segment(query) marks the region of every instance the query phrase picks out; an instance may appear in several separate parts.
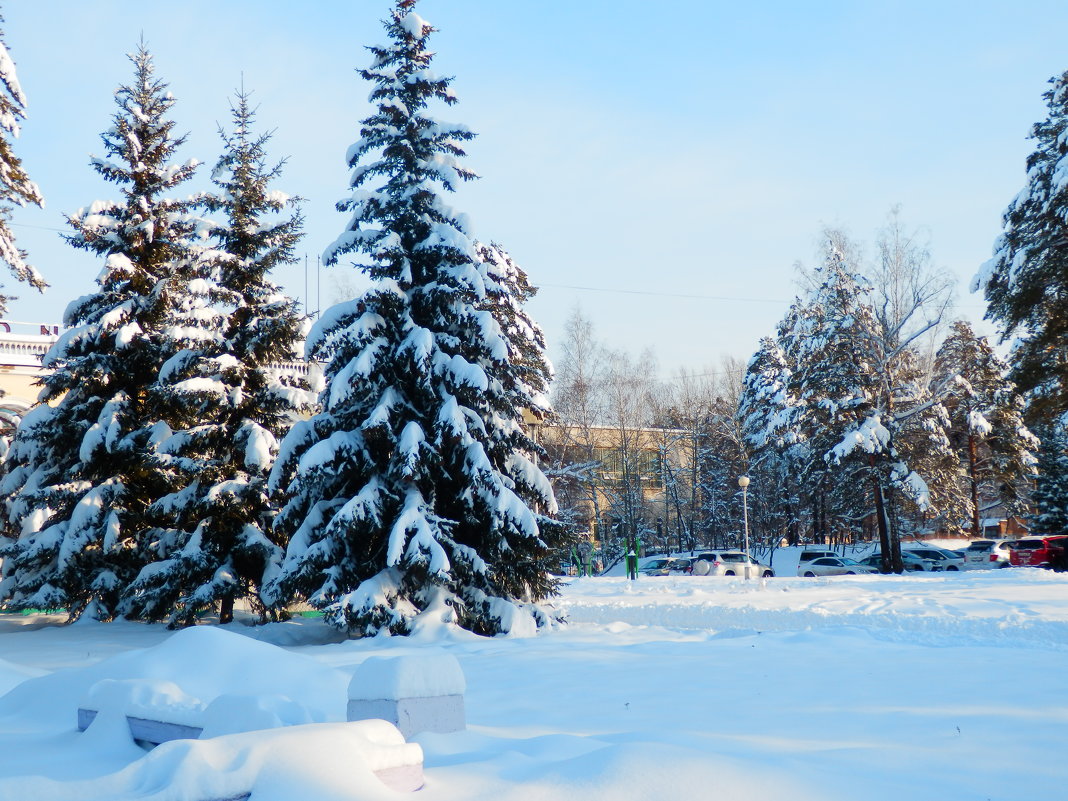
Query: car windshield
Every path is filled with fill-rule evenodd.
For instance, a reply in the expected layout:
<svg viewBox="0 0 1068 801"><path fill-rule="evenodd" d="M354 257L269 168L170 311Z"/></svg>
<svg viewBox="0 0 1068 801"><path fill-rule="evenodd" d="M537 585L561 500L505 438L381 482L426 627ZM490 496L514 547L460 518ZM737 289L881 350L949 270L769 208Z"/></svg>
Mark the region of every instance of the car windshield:
<svg viewBox="0 0 1068 801"><path fill-rule="evenodd" d="M1021 550L1031 550L1043 548L1043 542L1040 540L1022 540L1017 543L1015 547Z"/></svg>
<svg viewBox="0 0 1068 801"><path fill-rule="evenodd" d="M995 543L991 541L979 541L971 543L966 549L969 551L986 551L991 549L994 547Z"/></svg>

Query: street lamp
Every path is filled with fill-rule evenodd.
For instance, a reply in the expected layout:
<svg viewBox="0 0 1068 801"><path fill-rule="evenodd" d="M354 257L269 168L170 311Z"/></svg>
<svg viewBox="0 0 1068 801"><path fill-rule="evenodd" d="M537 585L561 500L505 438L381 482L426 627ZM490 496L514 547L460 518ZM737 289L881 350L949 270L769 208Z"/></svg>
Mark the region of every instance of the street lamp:
<svg viewBox="0 0 1068 801"><path fill-rule="evenodd" d="M743 475L738 478L738 484L743 493L743 521L744 543L744 549L746 557L745 579L749 578L750 567L748 522L747 507L747 488L750 484L750 480L748 476Z"/></svg>

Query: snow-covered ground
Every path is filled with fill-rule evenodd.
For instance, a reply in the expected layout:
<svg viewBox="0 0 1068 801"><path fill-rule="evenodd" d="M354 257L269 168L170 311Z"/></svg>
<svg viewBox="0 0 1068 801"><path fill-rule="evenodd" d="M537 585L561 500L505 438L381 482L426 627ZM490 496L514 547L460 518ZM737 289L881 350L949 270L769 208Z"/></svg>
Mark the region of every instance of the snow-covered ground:
<svg viewBox="0 0 1068 801"><path fill-rule="evenodd" d="M103 713L84 734L75 730L75 709L100 679L145 679L205 702L225 693L253 696L262 721L342 721L349 677L368 656L444 650L458 659L467 678L467 731L414 736L424 751L426 786L413 797L427 801L636 801L643 799L958 801L1056 801L1068 797L1068 575L1024 569L897 577L777 578L765 581L695 577L575 579L557 602L573 621L568 627L527 639L486 639L430 627L418 637L344 642L314 618L256 628L236 625L179 631L131 623L58 625L58 618L0 615L0 738L0 800L43 801L138 799L204 801L250 795L253 801L399 798L370 773L341 728L318 725L172 742L147 753L131 742L122 721ZM233 732L255 718L247 704L212 725Z"/></svg>

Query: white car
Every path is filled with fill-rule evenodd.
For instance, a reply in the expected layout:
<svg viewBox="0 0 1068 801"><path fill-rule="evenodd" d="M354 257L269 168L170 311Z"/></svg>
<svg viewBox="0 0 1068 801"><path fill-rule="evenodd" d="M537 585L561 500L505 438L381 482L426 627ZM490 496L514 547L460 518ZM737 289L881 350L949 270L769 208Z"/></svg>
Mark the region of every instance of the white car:
<svg viewBox="0 0 1068 801"><path fill-rule="evenodd" d="M979 569L1006 568L1010 566L1009 553L1011 546L1017 542L1013 539L999 539L997 540L978 540L971 543L965 550L965 568L970 570Z"/></svg>
<svg viewBox="0 0 1068 801"><path fill-rule="evenodd" d="M765 578L774 576L774 571L741 551L735 550L704 552L697 554L693 562L692 574L696 576L744 576L748 578Z"/></svg>
<svg viewBox="0 0 1068 801"><path fill-rule="evenodd" d="M834 557L822 557L799 565L798 575L805 577L843 575L870 574L880 572L875 568L858 562L849 558L836 556Z"/></svg>
<svg viewBox="0 0 1068 801"><path fill-rule="evenodd" d="M810 562L823 557L837 557L841 555L833 550L824 550L813 548L806 548L801 552L799 559L799 563L803 563Z"/></svg>
<svg viewBox="0 0 1068 801"><path fill-rule="evenodd" d="M923 558L907 551L902 551L901 555L904 568L906 572L927 572L941 570L932 560ZM878 551L863 559L859 560L864 564L869 565L879 571L881 570L881 555Z"/></svg>
<svg viewBox="0 0 1068 801"><path fill-rule="evenodd" d="M902 548L902 553L908 552L933 561L936 566L934 570L951 571L959 571L964 569L965 560L960 554L944 549L931 546L919 545Z"/></svg>

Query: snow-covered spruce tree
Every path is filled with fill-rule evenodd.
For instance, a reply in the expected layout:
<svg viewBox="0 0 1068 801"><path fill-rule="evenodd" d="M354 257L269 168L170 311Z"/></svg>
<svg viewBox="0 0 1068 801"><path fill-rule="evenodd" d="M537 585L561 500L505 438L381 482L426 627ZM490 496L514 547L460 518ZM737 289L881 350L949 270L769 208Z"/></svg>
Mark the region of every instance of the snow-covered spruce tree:
<svg viewBox="0 0 1068 801"><path fill-rule="evenodd" d="M998 323L1004 340L1016 336L1011 357L1013 368L1011 377L1029 401L1028 419L1038 428L1054 424L1055 418L1068 412L1068 282L1068 101L1068 72L1051 80L1052 86L1044 95L1049 110L1046 119L1034 125L1031 136L1036 142L1035 150L1027 159L1027 184L1011 202L1003 216L1004 231L995 243L992 258L982 265L972 282L972 291L983 290L988 303L987 318Z"/></svg>
<svg viewBox="0 0 1068 801"><path fill-rule="evenodd" d="M25 118L26 99L18 80L15 67L0 31L0 261L5 262L17 280L40 290L47 286L41 276L26 260L27 254L18 248L9 226L12 207L31 204L41 207L44 201L37 185L30 180L19 159L13 151L11 139L18 137L20 130L20 121ZM8 298L0 295L0 315L4 312Z"/></svg>
<svg viewBox="0 0 1068 801"><path fill-rule="evenodd" d="M190 624L198 612L219 607L221 623L232 619L235 598L250 598L255 606L267 571L277 568L283 549L271 539L270 522L273 514L265 484L279 441L299 414L309 412L314 399L305 380L290 372L305 323L294 302L268 276L274 267L295 262L294 249L302 235L302 218L294 199L270 188L283 166L268 164L265 147L271 135L253 133L254 112L247 93L241 92L232 108L233 131L222 135L225 149L211 176L217 189L202 199L208 211L220 217L211 230L216 249L197 282L214 302L211 308L193 307L180 322L187 346L163 364L157 394L174 432L159 440L156 451L160 466L172 479L173 491L152 506L169 530L158 538L157 558L125 589L123 607L152 620L170 616L172 624Z"/></svg>
<svg viewBox="0 0 1068 801"><path fill-rule="evenodd" d="M556 508L549 483L531 458L539 450L522 427L523 408L544 409L541 386L548 373L539 339L519 315L515 284L499 278L502 261L485 253L470 239L462 219L444 203L440 194L475 176L457 163L469 130L435 121L425 113L430 101L456 102L448 81L431 73L427 38L434 29L413 12L414 0L400 0L385 23L391 44L372 48L374 63L360 74L374 85L371 96L378 110L362 124L361 139L349 150L352 195L338 206L351 215L347 230L325 251L325 262L334 263L346 253L364 253L362 269L374 283L360 298L328 309L308 338L308 355L328 362L322 413L290 429L272 473L272 484L288 492L276 525L290 540L281 572L269 588L277 603L296 593L327 613L327 619L357 635L411 632L421 620L449 620L481 634L528 630L549 620L536 603L554 593L556 584L547 571L549 554L560 547L566 531L550 517Z"/></svg>
<svg viewBox="0 0 1068 801"><path fill-rule="evenodd" d="M99 201L67 218L75 232L66 237L72 245L103 257L105 264L97 279L98 291L70 302L63 319L69 328L45 356L44 366L52 371L44 380L39 405L26 415L16 431L0 490L7 499L6 533L19 538L4 549L4 575L0 595L11 607L66 607L75 620L93 603L95 616L108 619L117 612L121 591L154 556L150 506L170 490L170 483L151 458L154 443L170 429L161 419L152 390L164 363L176 350L171 324L174 308L187 304L189 279L198 265L197 224L188 199L175 199L172 193L194 173L196 161L179 164L172 161L184 138L173 136L174 124L167 116L175 100L155 76L151 56L143 45L130 57L135 69L133 82L117 89L114 123L102 136L106 157L91 160L95 171L122 191L120 202Z"/></svg>
<svg viewBox="0 0 1068 801"><path fill-rule="evenodd" d="M825 498L830 498L840 524L855 525L861 508L858 490L869 492L884 558L884 569L901 572L899 529L902 516L896 506L902 500L915 505L921 514L932 509L927 483L916 469L922 459L930 475L955 462L945 432L949 420L940 402L941 390L931 391L906 340L899 340L881 328L873 307L867 302L871 291L866 281L848 269L840 254L832 249L821 273L823 280L800 310L790 335L788 358L795 362L789 391L796 400L789 425L804 433L804 443L811 455L802 479L819 488Z"/></svg>
<svg viewBox="0 0 1068 801"><path fill-rule="evenodd" d="M1037 456L1037 471L1032 497L1033 512L1031 516L1031 528L1037 533L1062 533L1068 530L1068 430L1062 425L1051 425L1039 431L1041 443Z"/></svg>
<svg viewBox="0 0 1068 801"><path fill-rule="evenodd" d="M750 454L749 474L766 506L770 527L795 545L800 539L800 529L805 516L802 500L803 486L797 479L803 466L799 455L807 452L802 433L791 425L792 410L796 403L789 390L793 370L785 350L777 338L766 337L761 339L758 349L747 365L736 415L745 445ZM789 313L780 327L780 332L789 328Z"/></svg>
<svg viewBox="0 0 1068 801"><path fill-rule="evenodd" d="M804 300L795 303L779 328L779 337L790 372L786 392L789 402L769 433L783 440L797 479L810 509L814 537L820 540L859 530L862 520L871 513L873 499L878 513L882 497L873 498L871 490L882 482L871 482L872 460L858 457L845 460L828 458L845 433L867 418L871 400L878 394L872 346L875 321L871 307L864 302L870 291L865 279L849 270L840 252L832 248L823 267L814 274L819 283Z"/></svg>
<svg viewBox="0 0 1068 801"><path fill-rule="evenodd" d="M950 334L939 348L935 363L935 381L948 386L948 395L943 403L950 416L949 437L965 472L967 507L965 517L970 520L972 536L981 536L980 512L984 504L1004 503L1011 513L1020 511L1021 502L1027 497L1039 442L1023 423L1023 400L1007 377L1009 367L996 353L985 337L976 336L967 322L959 321L952 326ZM959 529L959 522L946 514L947 506L941 506L949 530Z"/></svg>

